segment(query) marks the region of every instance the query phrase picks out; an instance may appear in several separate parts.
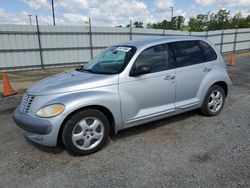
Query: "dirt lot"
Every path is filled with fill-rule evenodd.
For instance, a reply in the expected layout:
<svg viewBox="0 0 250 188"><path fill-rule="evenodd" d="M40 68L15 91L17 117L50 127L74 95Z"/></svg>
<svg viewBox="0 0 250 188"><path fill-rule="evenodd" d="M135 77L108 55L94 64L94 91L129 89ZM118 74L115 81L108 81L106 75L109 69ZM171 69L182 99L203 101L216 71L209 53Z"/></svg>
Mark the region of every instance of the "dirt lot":
<svg viewBox="0 0 250 188"><path fill-rule="evenodd" d="M12 97L7 100L1 100L0 105L0 187L250 187L250 56L243 55L236 58L236 67L228 67L234 79L224 110L217 117L203 117L195 111L162 120L120 132L117 136L111 138L105 148L93 155L82 157L72 157L62 147L52 148L41 147L30 142L23 137L20 129L15 126L11 118L11 113L20 101L20 97Z"/></svg>

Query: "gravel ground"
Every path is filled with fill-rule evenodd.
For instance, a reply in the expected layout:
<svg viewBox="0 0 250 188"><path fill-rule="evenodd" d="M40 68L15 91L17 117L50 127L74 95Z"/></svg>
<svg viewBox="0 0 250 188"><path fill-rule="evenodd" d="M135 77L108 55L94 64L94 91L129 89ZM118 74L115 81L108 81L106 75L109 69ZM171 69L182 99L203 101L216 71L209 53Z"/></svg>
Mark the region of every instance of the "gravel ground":
<svg viewBox="0 0 250 188"><path fill-rule="evenodd" d="M52 148L43 147L32 143L24 138L20 129L16 127L11 119L11 113L20 100L20 96L14 96L8 100L1 100L0 105L0 176L0 187L250 187L250 73L250 56L246 57L239 57L236 61L237 65L229 68L234 80L223 111L217 117L204 117L194 111L155 122L126 130L111 138L106 146L101 151L91 155L82 157L72 157L62 147Z"/></svg>

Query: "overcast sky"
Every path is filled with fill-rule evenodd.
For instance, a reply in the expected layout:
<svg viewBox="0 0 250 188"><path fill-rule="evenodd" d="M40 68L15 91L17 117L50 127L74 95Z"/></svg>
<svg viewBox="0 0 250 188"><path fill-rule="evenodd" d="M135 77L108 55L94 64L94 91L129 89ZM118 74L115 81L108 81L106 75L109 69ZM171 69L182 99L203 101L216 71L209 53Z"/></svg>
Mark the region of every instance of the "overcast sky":
<svg viewBox="0 0 250 188"><path fill-rule="evenodd" d="M134 20L142 21L145 23L162 21L164 19L170 20L170 7L174 6L174 15L181 15L185 17L187 22L190 16L194 16L200 13L205 13L211 11L216 11L222 8L229 9L233 15L238 11L242 12L243 16L250 14L250 0L54 0L55 5L56 23L59 25L84 25L84 21L89 17L91 17L93 25L104 26L111 26L124 25L128 24L130 19ZM0 23L29 24L28 14L38 15L40 24L52 24L51 4L51 0L0 0ZM33 23L35 21L33 16Z"/></svg>

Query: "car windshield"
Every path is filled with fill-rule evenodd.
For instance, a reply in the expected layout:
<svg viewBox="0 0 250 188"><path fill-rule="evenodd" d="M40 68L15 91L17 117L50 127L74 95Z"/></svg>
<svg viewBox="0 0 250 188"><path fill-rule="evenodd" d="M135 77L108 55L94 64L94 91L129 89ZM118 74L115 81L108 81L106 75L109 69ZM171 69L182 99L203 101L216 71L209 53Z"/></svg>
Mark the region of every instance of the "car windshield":
<svg viewBox="0 0 250 188"><path fill-rule="evenodd" d="M107 74L115 74L119 73L123 70L134 54L136 50L136 48L132 46L113 46L106 49L102 52L95 56L90 62L86 64L82 70L84 70L92 73Z"/></svg>

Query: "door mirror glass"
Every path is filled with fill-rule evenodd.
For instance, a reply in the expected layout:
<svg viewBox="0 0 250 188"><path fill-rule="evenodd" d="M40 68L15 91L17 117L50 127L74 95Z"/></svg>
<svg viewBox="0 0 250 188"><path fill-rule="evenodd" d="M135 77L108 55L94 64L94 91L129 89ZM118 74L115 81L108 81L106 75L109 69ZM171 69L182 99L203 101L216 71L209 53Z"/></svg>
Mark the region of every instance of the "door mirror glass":
<svg viewBox="0 0 250 188"><path fill-rule="evenodd" d="M151 72L150 67L145 65L140 65L142 66L138 66L131 74L131 76L138 76L149 73Z"/></svg>

